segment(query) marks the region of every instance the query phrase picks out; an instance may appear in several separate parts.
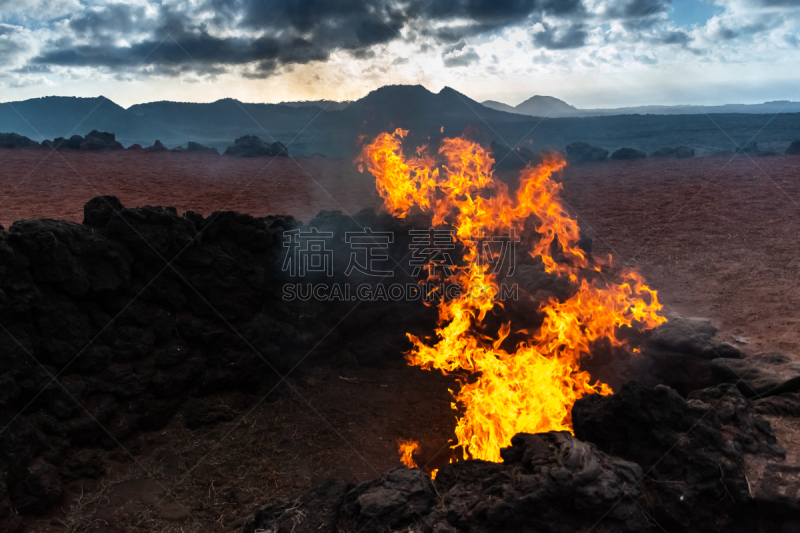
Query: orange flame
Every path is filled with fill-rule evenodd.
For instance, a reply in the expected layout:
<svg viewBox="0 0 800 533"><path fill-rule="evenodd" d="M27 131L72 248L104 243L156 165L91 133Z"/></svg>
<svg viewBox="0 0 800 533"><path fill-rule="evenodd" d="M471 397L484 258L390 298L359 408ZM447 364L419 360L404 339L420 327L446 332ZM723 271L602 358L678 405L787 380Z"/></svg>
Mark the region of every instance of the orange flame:
<svg viewBox="0 0 800 533"><path fill-rule="evenodd" d="M572 431L571 408L577 399L591 393L612 394L609 385L592 382L588 373L579 369L581 354L590 354L590 343L606 337L614 347L624 344L616 335L619 327L637 324L649 329L667 320L657 314L662 308L655 291L646 286L642 277L634 272L624 272L619 284L608 282L602 286L581 276L587 270L602 272L603 264L589 259L579 245L579 224L567 214L558 196L562 188L551 176L567 164L559 154L545 155L542 165L522 169L519 188L513 200L504 184L493 180L491 155L478 144L459 138L445 138L439 150L441 165L421 147L415 157L405 158L400 144L407 131L397 129L393 134L383 133L363 149L358 161L361 172L365 167L376 177L376 186L389 213L404 218L414 206L432 214L434 225L452 224L457 238L464 246L464 267L457 267L452 279L462 287L461 298L440 302L437 333L437 340L432 346L409 334L413 347L406 357L410 364L447 373L462 369L474 376L454 394L453 408L461 412L455 432L464 456L500 462L500 448L509 445L511 437L518 432ZM542 236L529 253L541 259L546 272L567 278L578 286L574 295L563 302L551 299L540 306L545 319L539 331L531 335L511 354L500 347L511 330L510 322L503 325L493 341L478 331L487 313L495 307L494 274L476 259L481 252L474 237L479 234L522 229L527 218L533 216L536 232ZM559 258L552 257L554 248L560 250Z"/></svg>
<svg viewBox="0 0 800 533"><path fill-rule="evenodd" d="M403 464L409 468L416 468L417 465L413 458L413 453L419 451L420 447L416 441L410 440L401 440L399 444L399 452L401 457L400 459Z"/></svg>

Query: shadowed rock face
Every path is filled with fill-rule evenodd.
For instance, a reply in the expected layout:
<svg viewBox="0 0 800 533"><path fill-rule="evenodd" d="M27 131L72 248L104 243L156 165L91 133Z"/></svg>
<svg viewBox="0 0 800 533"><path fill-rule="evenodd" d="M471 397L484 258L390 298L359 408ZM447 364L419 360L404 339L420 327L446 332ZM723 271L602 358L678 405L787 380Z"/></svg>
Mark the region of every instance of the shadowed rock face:
<svg viewBox="0 0 800 533"><path fill-rule="evenodd" d="M577 438L597 444L599 449L637 463L649 474L643 484L648 509L659 523L671 531L711 531L720 521L729 520L731 524L738 507L751 501L743 456L752 454L777 460L783 457L783 451L778 445L769 423L755 412L753 405L731 384L692 392L687 401L670 388L661 385L651 388L631 381L613 396L590 395L577 401L573 409L573 421Z"/></svg>
<svg viewBox="0 0 800 533"><path fill-rule="evenodd" d="M788 154L793 155L800 154L800 141L793 141L787 149L785 153Z"/></svg>

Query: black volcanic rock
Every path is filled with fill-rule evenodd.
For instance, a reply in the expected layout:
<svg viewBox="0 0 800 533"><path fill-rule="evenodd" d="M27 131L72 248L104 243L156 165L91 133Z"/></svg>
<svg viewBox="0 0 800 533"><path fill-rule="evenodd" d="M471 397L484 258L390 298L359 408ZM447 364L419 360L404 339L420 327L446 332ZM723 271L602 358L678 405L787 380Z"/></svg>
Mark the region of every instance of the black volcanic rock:
<svg viewBox="0 0 800 533"><path fill-rule="evenodd" d="M591 444L579 441L565 431L537 434L518 434L511 439L511 446L502 450L502 464L475 460L457 462L442 468L433 483L421 470L398 467L377 478L349 489L343 481L330 481L293 497L275 501L260 510L243 531L290 531L292 526L299 527L294 531L361 531L372 533L391 531L465 531L477 533L524 531L545 531L557 533L571 533L584 530L602 520L605 531L649 532L649 524L635 501L641 492L637 485L642 476L642 469L634 463L604 454ZM301 517L313 517L307 521Z"/></svg>
<svg viewBox="0 0 800 533"><path fill-rule="evenodd" d="M58 470L55 466L42 460L36 460L29 468L27 474L11 494L12 500L18 511L36 514L40 514L61 500L63 493L63 489L61 485Z"/></svg>
<svg viewBox="0 0 800 533"><path fill-rule="evenodd" d="M63 137L58 137L51 141L47 140L42 142L42 146L43 146L58 150L69 149L80 149L81 144L84 142L84 138L79 135L74 135L67 139Z"/></svg>
<svg viewBox="0 0 800 533"><path fill-rule="evenodd" d="M583 142L573 142L566 146L566 151L569 162L575 164L585 163L595 161L605 161L608 156L608 151L598 147L592 146Z"/></svg>
<svg viewBox="0 0 800 533"><path fill-rule="evenodd" d="M800 141L793 141L787 149L785 153L791 155L793 155L800 154Z"/></svg>
<svg viewBox="0 0 800 533"><path fill-rule="evenodd" d="M160 152L169 151L169 150L160 140L156 140L154 144L150 147L144 148L144 151L151 152Z"/></svg>
<svg viewBox="0 0 800 533"><path fill-rule="evenodd" d="M12 148L33 147L40 146L38 142L34 141L27 137L14 133L0 133L0 148Z"/></svg>
<svg viewBox="0 0 800 533"><path fill-rule="evenodd" d="M686 401L671 388L661 385L651 388L630 381L617 393L609 396L591 395L578 400L573 407L573 421L576 438L596 444L599 449L639 464L649 473L644 481L645 499L656 520L669 531L712 531L727 517L730 526L737 509L751 500L745 470L744 454L756 454L763 457L781 457L784 453L778 446L769 423L756 413L752 405L733 385L725 385L693 392Z"/></svg>
<svg viewBox="0 0 800 533"><path fill-rule="evenodd" d="M122 210L124 207L116 196L99 196L92 199L84 205L84 217L83 224L93 226L101 227L106 225L114 213Z"/></svg>
<svg viewBox="0 0 800 533"><path fill-rule="evenodd" d="M229 146L224 153L224 155L231 155L244 157L267 156L288 156L288 149L282 144L278 142L268 144L255 135L246 135L235 140L233 145Z"/></svg>
<svg viewBox="0 0 800 533"><path fill-rule="evenodd" d="M106 132L101 132L94 130L86 135L83 142L79 145L79 149L84 150L123 150L124 148L121 143L115 140L115 134Z"/></svg>
<svg viewBox="0 0 800 533"><path fill-rule="evenodd" d="M208 147L198 143L191 141L189 141L187 146L186 151L190 152L201 153L208 153L212 154L219 155L219 153L217 149L213 147Z"/></svg>
<svg viewBox="0 0 800 533"><path fill-rule="evenodd" d="M642 159L647 157L647 155L644 151L631 148L620 148L611 154L610 158L616 160L627 160Z"/></svg>

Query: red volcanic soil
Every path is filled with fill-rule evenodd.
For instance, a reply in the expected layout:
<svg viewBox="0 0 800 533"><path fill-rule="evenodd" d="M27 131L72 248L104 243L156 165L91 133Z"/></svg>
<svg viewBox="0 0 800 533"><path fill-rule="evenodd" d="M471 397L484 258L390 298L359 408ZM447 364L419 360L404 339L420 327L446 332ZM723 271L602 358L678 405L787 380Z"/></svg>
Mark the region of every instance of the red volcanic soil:
<svg viewBox="0 0 800 533"><path fill-rule="evenodd" d="M800 357L800 336L797 332L800 303L798 232L800 228L800 157L783 155L752 158L745 154L731 158L657 159L619 161L568 167L563 174L564 198L571 212L577 215L582 228L594 238L596 252L614 256L616 265L637 267L660 294L668 308L680 314L713 318L727 336L738 335L749 340L748 351L778 349ZM36 149L1 150L0 185L5 193L0 201L0 224L7 226L19 218L57 218L81 222L84 202L98 194L114 194L127 206L153 205L174 206L181 212L191 210L207 215L216 210L236 210L254 215L291 214L307 223L320 209L337 209L353 214L365 207L381 207L371 174L360 174L351 160L330 160L320 157L246 159L184 153L113 152L109 153L66 152L54 153Z"/></svg>
<svg viewBox="0 0 800 533"><path fill-rule="evenodd" d="M291 158L238 158L204 154L161 152L61 152L55 153L39 149L1 150L0 186L4 193L0 203L0 223L7 227L15 220L23 218L53 218L82 222L84 203L92 197L103 194L115 195L127 206L158 205L175 207L181 212L192 210L207 216L217 210L234 210L256 216L271 214L291 214L306 223L322 209L335 209L354 214L366 205L379 206L380 199L374 189L372 175L359 173L351 161L326 159L320 156Z"/></svg>

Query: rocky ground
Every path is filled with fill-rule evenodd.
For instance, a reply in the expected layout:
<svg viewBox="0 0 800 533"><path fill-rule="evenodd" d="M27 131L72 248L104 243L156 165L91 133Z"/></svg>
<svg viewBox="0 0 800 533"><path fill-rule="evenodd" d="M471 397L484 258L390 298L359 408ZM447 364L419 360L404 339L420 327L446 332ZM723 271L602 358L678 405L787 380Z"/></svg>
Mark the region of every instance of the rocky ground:
<svg viewBox="0 0 800 533"><path fill-rule="evenodd" d="M155 197L155 182L184 203L190 191L200 215L140 208L115 214L95 201L85 224L22 222L4 235L4 375L13 378L3 397L3 413L12 414L33 399L24 416L12 421L16 437L3 439L5 500L24 510L22 521L1 504L7 525L25 524L30 531L212 530L299 527L298 511L343 528L460 528L454 509L474 508L475 515L460 514L482 532L500 511L509 530L531 521L517 510L523 501L554 509L552 518L570 531L586 530L602 517L601 507L625 493L626 502L604 530L669 530L715 531L745 516L785 516L796 512L797 488L789 482L798 472L798 369L792 324L785 319L797 296L789 234L797 228L790 206L800 190L790 178L797 160L782 156L727 162L720 159L619 161L570 168L564 177L566 199L594 240L596 253L608 252L642 270L674 314L709 316L720 330L701 320L672 320L674 327L642 340L644 357L629 362L598 353L591 370L621 391L616 404L586 404L583 426L575 420L579 441L562 434L514 442L505 465L451 466L434 483L410 471L381 474L398 464L397 439L414 438L423 444L417 460L428 469L446 465L454 420L447 391L454 380L403 365L397 350L405 331L426 331L435 320L419 305L401 312L370 306L347 315L343 308L314 309L283 306L257 266L282 255L275 235L294 224L290 219L221 216L214 231L208 217L232 187L245 184L254 161L237 161L230 183L219 178L225 168L203 163L203 156L171 153L145 164L154 173L137 183L116 154L104 154L106 169L98 168L97 182ZM336 195L303 199L302 210L376 204L370 185L343 163L314 158L320 172L310 178L289 168L293 160L279 160L281 170L301 187L327 183ZM60 217L83 221L85 210L69 207L79 183L64 176L70 165L53 159L29 177L44 192L59 178L68 195L46 206L23 184L15 190L17 210L75 210L79 215ZM38 387L72 363L57 356L96 337L95 346L73 364L84 365L34 399ZM256 181L261 189L238 198L251 204L282 189L281 205L290 210L296 200L287 179ZM122 299L144 288L143 307L127 309L105 332L102 327L123 307ZM664 466L640 450L668 450L677 445L677 458ZM166 262L176 258L166 285L145 286ZM282 383L268 363L284 372L310 351L315 354ZM579 516L557 515L565 497L586 511ZM69 395L78 398L108 431L98 429ZM348 219L331 215L316 222L340 229ZM188 167L197 171L205 189L191 188ZM392 221L364 213L362 223L393 225ZM154 176L160 165L175 171L176 181ZM638 428L642 441L616 440L631 433L624 424ZM156 240L158 251L137 244L140 234ZM744 524L779 531L782 521ZM509 493L502 476L524 480ZM35 370L26 351L45 362L45 369ZM382 513L386 497L400 503L390 513ZM249 342L268 360L247 357ZM639 388L621 388L629 377L644 382ZM628 480L648 471L648 481L638 486ZM338 335L321 338L342 317ZM635 413L631 422L620 421L619 410ZM531 486L553 487L544 493L526 493ZM529 286L541 286L542 278L530 273ZM655 387L666 382L684 396ZM611 427L622 424L611 436L595 429ZM500 485L473 485L489 476ZM669 519L696 514L696 523ZM540 449L532 463L525 449ZM206 302L188 286L199 286ZM718 464L719 476L704 466Z"/></svg>

